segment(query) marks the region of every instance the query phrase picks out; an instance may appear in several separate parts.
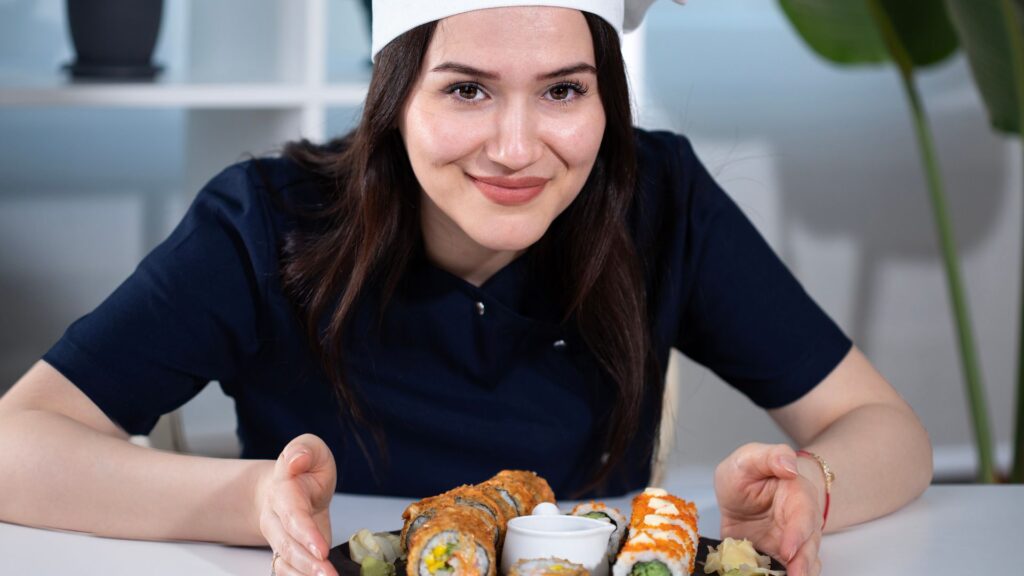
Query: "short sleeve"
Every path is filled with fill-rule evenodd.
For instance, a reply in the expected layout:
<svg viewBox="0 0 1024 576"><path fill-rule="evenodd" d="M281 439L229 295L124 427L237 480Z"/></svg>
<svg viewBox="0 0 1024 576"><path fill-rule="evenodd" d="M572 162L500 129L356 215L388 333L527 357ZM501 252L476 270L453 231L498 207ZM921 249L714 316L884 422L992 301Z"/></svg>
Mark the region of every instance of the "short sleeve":
<svg viewBox="0 0 1024 576"><path fill-rule="evenodd" d="M827 376L850 350L852 343L836 324L811 298L732 199L720 187L697 158L688 141L680 137L678 148L680 166L675 194L676 215L684 229L685 241L680 262L682 284L687 287L675 342L680 351L707 367L763 408L780 407L799 399Z"/></svg>
<svg viewBox="0 0 1024 576"><path fill-rule="evenodd" d="M273 260L273 242L267 237L269 228L258 191L254 189L244 163L225 170L200 192L179 225L98 308L69 326L62 338L42 357L76 385L114 421L130 434L149 434L160 415L173 411L198 393L210 380L230 381L259 345L259 309L265 277L272 272L261 269Z"/></svg>

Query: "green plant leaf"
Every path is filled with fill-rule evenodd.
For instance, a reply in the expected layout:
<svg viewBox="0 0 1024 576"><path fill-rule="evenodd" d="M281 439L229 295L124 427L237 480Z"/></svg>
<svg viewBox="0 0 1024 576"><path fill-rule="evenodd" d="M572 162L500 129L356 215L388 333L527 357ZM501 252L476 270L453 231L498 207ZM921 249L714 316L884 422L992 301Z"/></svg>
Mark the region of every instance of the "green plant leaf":
<svg viewBox="0 0 1024 576"><path fill-rule="evenodd" d="M915 67L926 67L943 61L958 50L959 41L943 0L882 0L881 4L890 17L896 33Z"/></svg>
<svg viewBox="0 0 1024 576"><path fill-rule="evenodd" d="M838 64L880 63L889 59L887 49L872 19L866 2L861 0L854 1L818 0L779 0L781 7L791 23L804 41L818 54L828 60Z"/></svg>
<svg viewBox="0 0 1024 576"><path fill-rule="evenodd" d="M1024 28L1024 0L947 0L950 14L964 46L976 84L986 104L992 125L999 130L1020 134L1022 130L1020 96L1021 86L1021 70L1015 73L1013 51L1015 43L1018 60L1024 57L1021 53L1021 32Z"/></svg>
<svg viewBox="0 0 1024 576"><path fill-rule="evenodd" d="M779 0L781 7L794 27L807 44L819 55L837 64L870 64L884 62L895 58L886 44L873 17L867 0ZM887 14L902 47L902 53L906 55L913 67L929 66L945 59L955 52L958 46L957 36L942 0L882 0L880 4Z"/></svg>

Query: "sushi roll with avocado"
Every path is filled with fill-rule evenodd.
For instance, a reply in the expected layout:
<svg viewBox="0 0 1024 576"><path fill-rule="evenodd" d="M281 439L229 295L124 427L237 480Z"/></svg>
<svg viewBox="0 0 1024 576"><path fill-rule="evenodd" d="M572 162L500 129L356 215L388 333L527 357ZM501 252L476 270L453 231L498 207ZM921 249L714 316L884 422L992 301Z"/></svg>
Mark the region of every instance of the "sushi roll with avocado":
<svg viewBox="0 0 1024 576"><path fill-rule="evenodd" d="M618 509L609 507L602 503L596 502L580 503L571 510L570 515L585 517L611 523L615 527L615 531L610 535L607 551L607 556L609 560L609 565L613 564L620 549L628 528L627 520Z"/></svg>
<svg viewBox="0 0 1024 576"><path fill-rule="evenodd" d="M516 562L509 570L507 576L589 576L589 572L584 566L559 558L540 558L538 559L522 559Z"/></svg>

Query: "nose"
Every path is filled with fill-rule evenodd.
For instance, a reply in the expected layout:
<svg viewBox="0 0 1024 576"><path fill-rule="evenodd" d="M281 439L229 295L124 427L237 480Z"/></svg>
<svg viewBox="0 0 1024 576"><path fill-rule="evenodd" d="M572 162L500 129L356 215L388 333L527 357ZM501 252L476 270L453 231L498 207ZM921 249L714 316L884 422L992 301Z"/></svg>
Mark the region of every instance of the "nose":
<svg viewBox="0 0 1024 576"><path fill-rule="evenodd" d="M543 153L543 144L540 134L539 118L528 102L517 100L507 101L498 110L493 134L486 148L487 155L490 160L503 166L513 172L523 169L538 161Z"/></svg>

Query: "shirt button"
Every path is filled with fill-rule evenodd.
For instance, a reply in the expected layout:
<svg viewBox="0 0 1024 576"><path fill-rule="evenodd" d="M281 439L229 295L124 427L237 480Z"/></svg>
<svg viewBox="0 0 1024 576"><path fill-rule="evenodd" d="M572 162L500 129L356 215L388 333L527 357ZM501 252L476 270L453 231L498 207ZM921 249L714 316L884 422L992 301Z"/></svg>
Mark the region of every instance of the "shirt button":
<svg viewBox="0 0 1024 576"><path fill-rule="evenodd" d="M555 341L553 345L553 349L560 351L564 350L567 348L567 344L564 339L560 339L556 341Z"/></svg>
<svg viewBox="0 0 1024 576"><path fill-rule="evenodd" d="M483 302L478 301L477 303L476 301L476 308L478 315L483 316L485 313L485 306Z"/></svg>

